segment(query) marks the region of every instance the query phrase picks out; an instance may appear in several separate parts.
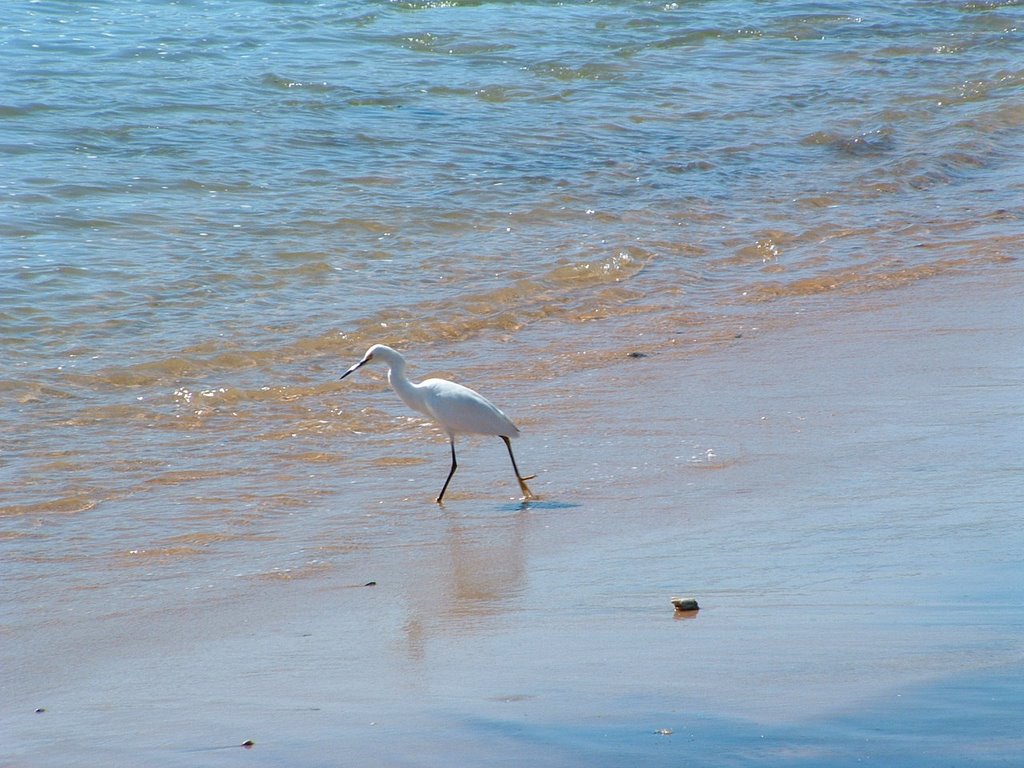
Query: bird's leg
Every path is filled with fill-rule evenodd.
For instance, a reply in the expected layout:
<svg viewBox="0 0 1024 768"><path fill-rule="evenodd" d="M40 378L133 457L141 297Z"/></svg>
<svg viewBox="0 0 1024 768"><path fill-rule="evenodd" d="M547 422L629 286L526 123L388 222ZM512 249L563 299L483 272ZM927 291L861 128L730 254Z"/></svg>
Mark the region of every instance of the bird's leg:
<svg viewBox="0 0 1024 768"><path fill-rule="evenodd" d="M502 440L504 441L508 450L513 467L521 490L524 496L529 499L535 499L536 497L529 489L525 482L527 480L534 479L537 475L533 475L525 477L521 476L516 463L512 449L510 440L507 436L501 435Z"/></svg>
<svg viewBox="0 0 1024 768"><path fill-rule="evenodd" d="M453 476L457 468L457 463L455 449L455 442L454 435L450 435L451 453L452 462L450 472L436 500L436 504L442 504L442 499Z"/></svg>

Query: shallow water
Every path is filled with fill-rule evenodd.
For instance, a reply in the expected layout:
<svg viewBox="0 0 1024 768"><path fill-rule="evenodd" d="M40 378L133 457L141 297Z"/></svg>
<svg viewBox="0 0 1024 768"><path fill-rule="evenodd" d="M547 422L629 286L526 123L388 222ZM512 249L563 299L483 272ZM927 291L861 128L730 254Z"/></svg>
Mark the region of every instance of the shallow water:
<svg viewBox="0 0 1024 768"><path fill-rule="evenodd" d="M522 465L545 464L537 488L561 515L602 494L608 469L562 462L551 424L571 424L572 435L602 435L608 402L592 402L585 387L635 351L697 357L803 316L823 318L933 277L955 292L964 280L994 272L1016 281L1024 217L1023 9L1018 3L926 2L841 4L732 2L527 4L496 2L269 3L245 0L231 3L17 2L6 9L0 54L6 84L0 103L0 357L0 548L2 632L62 631L69 620L124 617L136 611L217 599L262 583L326 578L351 557L389 547L432 548L443 513L429 503L443 479L447 450L436 430L406 412L378 376L336 382L371 342L389 342L410 354L413 377L450 373L494 398L524 429ZM472 443L449 500L484 512L516 503L500 447ZM679 465L718 468L740 460L740 449L700 432L676 445L684 413L662 433ZM495 535L528 544L530 537L511 523ZM498 572L513 583L523 576L514 559ZM606 436L597 455L616 451Z"/></svg>
<svg viewBox="0 0 1024 768"><path fill-rule="evenodd" d="M9 8L0 60L7 75L0 120L3 258L0 262L0 389L4 436L0 507L8 563L21 575L65 561L77 575L94 558L133 569L198 551L247 549L254 531L322 494L329 496L423 440L397 404L367 395L380 383L339 386L334 380L371 342L385 341L410 352L422 376L451 368L470 383L481 382L519 420L566 389L578 369L613 364L626 349L681 345L697 350L812 301L828 304L946 273L978 273L1013 258L1022 232L1022 7L1013 3L867 3L853 15L840 4L387 2L363 3L25 3Z"/></svg>
<svg viewBox="0 0 1024 768"><path fill-rule="evenodd" d="M1000 285L990 277L980 280L938 281L873 297L835 317L826 309L796 318L789 326L754 331L701 355L663 353L624 361L624 367L583 370L561 399L543 406L545 429L522 443L543 500L524 506L506 498L512 489L501 447L481 440L467 450L456 491L443 509L429 501L436 466L411 460L427 445L444 457L444 442L394 443L392 458L338 494L313 497L299 509L269 511L246 548L196 535L165 554L125 553L125 570L94 571L92 588L45 591L58 577L37 578L28 611L6 620L0 644L3 696L0 740L10 765L152 765L324 763L340 753L352 765L533 764L545 766L608 765L854 765L870 759L924 766L940 761L1003 765L1020 753L1022 603L1021 369L1020 283ZM669 599L673 594L693 594L703 607L695 616L675 617ZM229 568L270 562L278 569L234 574ZM550 386L533 383L528 398Z"/></svg>

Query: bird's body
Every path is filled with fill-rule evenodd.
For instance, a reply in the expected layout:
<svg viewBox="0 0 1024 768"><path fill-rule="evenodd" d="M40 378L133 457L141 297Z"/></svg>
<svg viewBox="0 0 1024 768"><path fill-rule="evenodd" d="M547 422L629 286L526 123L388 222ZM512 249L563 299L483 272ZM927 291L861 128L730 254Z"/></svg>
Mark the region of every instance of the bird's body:
<svg viewBox="0 0 1024 768"><path fill-rule="evenodd" d="M526 498L534 498L525 482L534 476L522 477L519 473L509 440L519 436L519 430L504 413L476 391L452 381L436 378L427 379L417 384L409 380L405 373L406 361L400 353L386 345L374 345L366 353L361 361L347 370L340 378L344 378L365 364L372 362L382 362L388 367L388 382L406 405L436 422L447 432L451 444L452 462L450 473L437 499L440 504L457 466L455 451L455 436L461 434L479 434L500 436L506 444L520 488Z"/></svg>

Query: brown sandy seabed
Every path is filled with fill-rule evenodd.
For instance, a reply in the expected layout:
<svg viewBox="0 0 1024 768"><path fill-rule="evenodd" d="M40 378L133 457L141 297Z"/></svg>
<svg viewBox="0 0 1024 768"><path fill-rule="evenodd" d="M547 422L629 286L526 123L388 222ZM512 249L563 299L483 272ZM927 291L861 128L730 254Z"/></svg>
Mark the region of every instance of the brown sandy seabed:
<svg viewBox="0 0 1024 768"><path fill-rule="evenodd" d="M1 765L646 765L727 764L840 765L875 758L910 764L1001 764L1024 752L1022 590L1024 291L1016 267L982 276L938 280L870 296L825 319L808 310L777 327L749 328L699 357L636 345L646 356L581 371L575 386L552 392L531 384L515 394L526 438L518 445L541 501L525 506L500 500L513 490L498 451L473 441L445 509L428 503L444 462L399 455L313 514L321 556L302 567L247 581L245 586L62 624L59 617L32 632L0 635L5 680L0 728ZM366 517L372 546L351 545L339 537L353 514ZM703 608L695 617L674 616L668 597L681 593L696 596Z"/></svg>

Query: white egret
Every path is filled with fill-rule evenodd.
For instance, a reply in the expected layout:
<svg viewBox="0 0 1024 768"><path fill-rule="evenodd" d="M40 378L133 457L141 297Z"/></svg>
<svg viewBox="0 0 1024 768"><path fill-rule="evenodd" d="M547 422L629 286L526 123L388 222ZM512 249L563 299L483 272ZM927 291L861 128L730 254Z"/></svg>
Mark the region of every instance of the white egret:
<svg viewBox="0 0 1024 768"><path fill-rule="evenodd" d="M361 360L346 371L340 378L343 379L364 365L373 362L380 362L386 365L388 382L406 405L435 421L447 432L451 446L451 470L435 502L440 504L457 467L455 440L456 434L479 434L500 436L506 445L519 486L526 499L536 498L525 483L536 475L524 477L519 472L513 453L510 440L521 433L508 417L488 400L470 388L444 379L430 378L417 384L410 381L405 374L406 359L391 347L379 344L370 347Z"/></svg>

